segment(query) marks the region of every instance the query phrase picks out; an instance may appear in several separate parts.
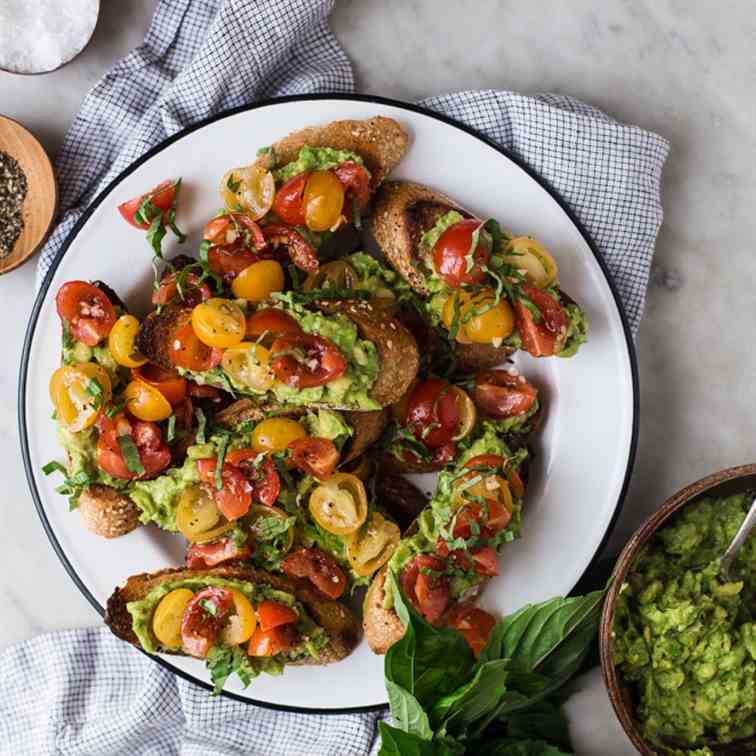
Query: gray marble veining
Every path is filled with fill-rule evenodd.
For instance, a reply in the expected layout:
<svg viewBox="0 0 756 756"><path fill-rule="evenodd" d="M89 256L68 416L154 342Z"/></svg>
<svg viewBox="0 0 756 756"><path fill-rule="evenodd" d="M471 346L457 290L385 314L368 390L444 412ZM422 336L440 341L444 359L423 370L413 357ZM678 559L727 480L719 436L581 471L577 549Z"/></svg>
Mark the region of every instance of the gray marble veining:
<svg viewBox="0 0 756 756"><path fill-rule="evenodd" d="M641 390L641 435L636 467L627 502L610 544L616 550L645 516L682 485L717 469L756 459L752 411L756 373L752 282L756 277L756 175L752 169L756 151L756 14L747 0L702 4L670 0L544 1L526 4L489 0L341 0L333 16L333 28L354 62L360 90L409 100L462 88L507 88L527 92L552 91L578 96L618 118L660 132L673 146L664 179L665 222L660 235L645 317L638 338ZM46 541L26 489L14 427L17 359L33 297L33 263L0 278L0 296L7 322L16 324L5 330L5 360L0 363L0 448L6 497L0 543L4 568L0 583L0 602L4 607L0 647L45 630L91 624L97 617L66 576ZM84 93L120 55L141 41L156 0L122 0L102 5L101 19L90 47L72 64L46 77L15 77L0 73L0 111L29 125L54 153ZM582 678L571 704L577 751L591 756L633 754L613 718L597 673Z"/></svg>

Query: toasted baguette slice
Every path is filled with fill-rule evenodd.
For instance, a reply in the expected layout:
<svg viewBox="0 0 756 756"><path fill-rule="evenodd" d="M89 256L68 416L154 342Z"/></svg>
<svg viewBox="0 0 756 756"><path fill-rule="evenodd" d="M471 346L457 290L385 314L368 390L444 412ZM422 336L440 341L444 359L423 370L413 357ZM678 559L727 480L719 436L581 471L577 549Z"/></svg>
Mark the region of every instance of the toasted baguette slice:
<svg viewBox="0 0 756 756"><path fill-rule="evenodd" d="M356 324L360 337L375 344L379 359L379 372L377 378L368 395L384 408L401 398L417 375L419 367L419 355L416 341L410 332L389 313L364 301L324 300L315 305L325 314L342 313ZM142 323L136 339L136 348L151 361L166 369L174 369L170 356L170 347L178 330L191 321L191 308L178 303L171 303L149 314ZM333 406L326 403L314 403L310 406L347 410L355 408L346 406ZM267 409L270 400L261 399L259 407ZM273 407L281 407L274 402Z"/></svg>
<svg viewBox="0 0 756 756"><path fill-rule="evenodd" d="M409 144L409 135L397 121L383 116L379 116L364 120L345 120L332 122L321 126L309 127L290 134L272 145L270 151L257 158L256 164L268 169L275 167L280 168L297 159L300 149L305 146L316 147L327 147L354 152L363 158L365 166L371 174L370 189L374 191L401 160L406 152Z"/></svg>
<svg viewBox="0 0 756 756"><path fill-rule="evenodd" d="M425 276L417 265L421 237L441 217L453 209L466 218L474 217L469 212L456 205L445 195L425 186L411 182L390 181L384 184L376 195L374 211L369 223L370 230L388 260L417 293L424 297L430 296ZM512 351L509 347L483 344L458 344L455 349L461 368L465 370L478 370L500 365Z"/></svg>
<svg viewBox="0 0 756 756"><path fill-rule="evenodd" d="M405 628L393 608L389 609L384 607L387 567L383 567L374 577L366 594L363 606L363 631L369 646L374 653L382 655L403 636Z"/></svg>
<svg viewBox="0 0 756 756"><path fill-rule="evenodd" d="M328 633L330 640L322 651L319 659L305 660L299 664L326 664L341 660L350 654L359 640L359 624L350 611L339 603L325 598L311 587L308 581L294 581L256 569L238 566L219 566L211 569L195 571L179 568L171 568L152 573L144 573L130 577L124 586L115 590L108 600L104 622L118 638L139 647L139 641L133 630L132 618L127 609L127 603L145 598L151 590L166 581L201 577L205 575L239 580L263 585L292 594L306 609L313 621Z"/></svg>

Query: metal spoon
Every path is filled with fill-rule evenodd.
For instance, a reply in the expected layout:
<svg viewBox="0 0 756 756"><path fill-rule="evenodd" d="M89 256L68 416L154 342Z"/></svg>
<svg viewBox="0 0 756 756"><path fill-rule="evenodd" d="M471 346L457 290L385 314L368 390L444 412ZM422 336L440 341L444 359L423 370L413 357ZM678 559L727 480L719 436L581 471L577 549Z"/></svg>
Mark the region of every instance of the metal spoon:
<svg viewBox="0 0 756 756"><path fill-rule="evenodd" d="M719 575L722 579L727 580L729 576L730 569L739 550L745 542L754 526L756 526L756 496L754 496L750 508L739 529L721 559Z"/></svg>

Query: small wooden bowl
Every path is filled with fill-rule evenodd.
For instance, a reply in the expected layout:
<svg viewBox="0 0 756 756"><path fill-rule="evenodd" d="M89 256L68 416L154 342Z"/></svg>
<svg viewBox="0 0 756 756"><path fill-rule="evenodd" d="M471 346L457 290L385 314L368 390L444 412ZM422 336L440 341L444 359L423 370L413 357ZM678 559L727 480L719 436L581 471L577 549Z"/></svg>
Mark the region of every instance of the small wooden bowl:
<svg viewBox="0 0 756 756"><path fill-rule="evenodd" d="M24 227L10 254L0 259L0 274L5 273L19 266L37 251L47 239L56 213L58 196L56 182L51 162L44 149L35 137L18 122L0 115L0 150L9 154L17 161L27 178L27 194L23 204L23 213Z"/></svg>
<svg viewBox="0 0 756 756"><path fill-rule="evenodd" d="M708 496L726 496L756 489L756 463L728 469L706 477L686 487L667 500L659 510L645 521L628 542L618 558L611 577L611 584L603 608L599 632L600 657L604 681L614 710L624 730L638 751L645 756L655 756L659 752L644 738L641 725L636 716L636 702L633 688L623 684L613 662L613 628L615 604L621 587L639 552L656 532L677 512L687 504ZM710 748L718 753L735 755L756 752L756 743L745 744L740 742Z"/></svg>

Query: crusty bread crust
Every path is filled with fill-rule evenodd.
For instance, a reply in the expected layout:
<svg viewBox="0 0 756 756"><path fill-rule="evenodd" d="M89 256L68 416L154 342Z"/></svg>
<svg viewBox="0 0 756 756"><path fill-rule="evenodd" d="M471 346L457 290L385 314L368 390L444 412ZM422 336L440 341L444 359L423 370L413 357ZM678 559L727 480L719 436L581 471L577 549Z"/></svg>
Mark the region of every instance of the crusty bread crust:
<svg viewBox="0 0 756 756"><path fill-rule="evenodd" d="M174 370L175 368L170 358L170 347L178 330L186 325L191 321L192 307L179 303L172 302L162 307L159 312L155 309L143 320L134 343L138 351L152 362L167 370Z"/></svg>
<svg viewBox="0 0 756 756"><path fill-rule="evenodd" d="M363 412L355 411L343 411L344 418L353 430L353 434L347 443L343 451L344 455L339 463L343 465L359 457L378 440L387 424L388 418L388 413L386 409Z"/></svg>
<svg viewBox="0 0 756 756"><path fill-rule="evenodd" d="M275 589L291 593L304 605L312 619L330 635L330 642L321 652L320 659L305 663L324 664L342 660L355 648L359 637L359 624L349 610L337 602L325 598L311 587L308 581L295 581L257 569L234 565L221 566L205 570L189 570L185 568L171 568L152 573L143 573L130 577L124 586L116 589L107 602L105 623L117 637L138 647L140 643L133 631L132 618L127 609L127 603L145 598L151 590L167 580L175 580L200 577L205 575L240 580L269 586Z"/></svg>
<svg viewBox="0 0 756 756"><path fill-rule="evenodd" d="M417 266L420 240L423 233L431 228L440 217L450 210L456 210L465 217L473 217L470 213L452 202L447 196L428 187L413 182L391 181L384 184L376 195L374 212L369 223L370 230L388 260L418 294L425 297L429 294L424 275ZM486 344L464 344L456 343L455 350L461 370L475 371L500 365L513 350Z"/></svg>
<svg viewBox="0 0 756 756"><path fill-rule="evenodd" d="M378 477L378 484L376 491L377 503L386 510L399 526L405 535L412 524L428 504L428 500L421 490L402 475L393 473L380 466Z"/></svg>
<svg viewBox="0 0 756 756"><path fill-rule="evenodd" d="M107 485L95 484L84 489L78 498L78 510L81 516L84 527L92 533L109 539L122 536L134 530L139 524L139 509L128 496Z"/></svg>
<svg viewBox="0 0 756 756"><path fill-rule="evenodd" d="M385 654L391 646L404 635L404 627L394 609L388 609L384 608L386 574L387 569L385 566L374 578L366 595L363 607L363 630L369 646L375 654Z"/></svg>
<svg viewBox="0 0 756 756"><path fill-rule="evenodd" d="M269 169L273 167L281 167L296 159L302 146L319 147L330 147L335 149L351 151L361 156L371 176L371 190L375 190L402 159L409 145L409 135L399 123L393 119L381 116L377 116L366 120L346 120L336 121L320 126L313 126L292 133L272 145L270 152L260 156L255 163Z"/></svg>

